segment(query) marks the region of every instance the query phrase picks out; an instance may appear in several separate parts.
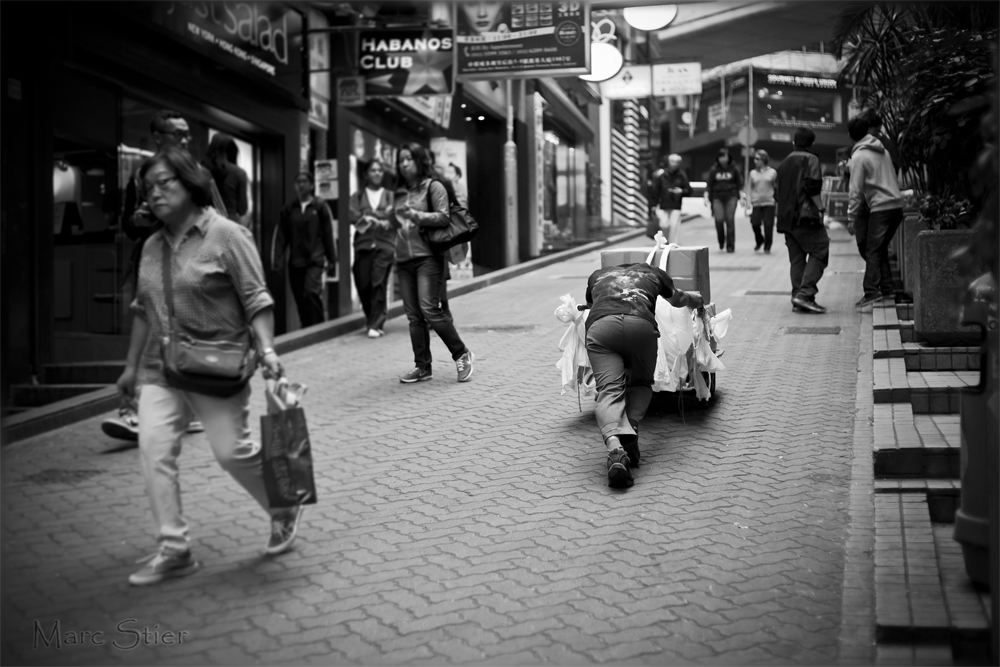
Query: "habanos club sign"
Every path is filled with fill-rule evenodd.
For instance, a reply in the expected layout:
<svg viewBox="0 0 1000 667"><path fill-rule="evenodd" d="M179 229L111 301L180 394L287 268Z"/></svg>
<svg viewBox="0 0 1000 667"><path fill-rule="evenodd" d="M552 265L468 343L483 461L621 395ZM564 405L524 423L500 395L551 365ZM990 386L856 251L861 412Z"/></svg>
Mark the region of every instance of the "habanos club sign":
<svg viewBox="0 0 1000 667"><path fill-rule="evenodd" d="M365 81L365 96L370 97L403 96L451 95L453 91L454 47L453 31L447 30L384 29L386 30L360 32L359 39L359 72Z"/></svg>
<svg viewBox="0 0 1000 667"><path fill-rule="evenodd" d="M590 72L590 36L589 2L456 2L456 38L458 76L470 79L508 78L584 74Z"/></svg>
<svg viewBox="0 0 1000 667"><path fill-rule="evenodd" d="M143 20L150 21L191 47L234 70L275 84L294 95L304 108L308 103L305 95L303 15L280 2L211 2L136 2L120 3L119 7Z"/></svg>

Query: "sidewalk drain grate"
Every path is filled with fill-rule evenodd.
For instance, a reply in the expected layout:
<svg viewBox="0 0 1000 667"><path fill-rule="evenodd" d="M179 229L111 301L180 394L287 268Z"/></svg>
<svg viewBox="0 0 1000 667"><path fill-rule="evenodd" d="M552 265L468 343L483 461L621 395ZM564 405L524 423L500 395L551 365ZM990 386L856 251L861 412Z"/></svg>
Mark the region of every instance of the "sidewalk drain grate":
<svg viewBox="0 0 1000 667"><path fill-rule="evenodd" d="M97 475L101 474L101 471L85 469L81 470L47 469L27 476L22 479L27 482L42 484L51 484L55 483L66 484L71 484L85 480Z"/></svg>
<svg viewBox="0 0 1000 667"><path fill-rule="evenodd" d="M537 326L533 325L501 324L483 324L479 325L463 325L458 328L468 331L492 331L500 333L514 333L534 330Z"/></svg>
<svg viewBox="0 0 1000 667"><path fill-rule="evenodd" d="M761 266L716 266L711 268L711 271L757 271L761 269Z"/></svg>
<svg viewBox="0 0 1000 667"><path fill-rule="evenodd" d="M745 295L748 296L755 296L776 295L789 296L789 291L787 290L780 291L774 290L746 290Z"/></svg>
<svg viewBox="0 0 1000 667"><path fill-rule="evenodd" d="M782 330L784 334L803 334L826 335L839 335L842 327L836 326L830 327L783 327Z"/></svg>

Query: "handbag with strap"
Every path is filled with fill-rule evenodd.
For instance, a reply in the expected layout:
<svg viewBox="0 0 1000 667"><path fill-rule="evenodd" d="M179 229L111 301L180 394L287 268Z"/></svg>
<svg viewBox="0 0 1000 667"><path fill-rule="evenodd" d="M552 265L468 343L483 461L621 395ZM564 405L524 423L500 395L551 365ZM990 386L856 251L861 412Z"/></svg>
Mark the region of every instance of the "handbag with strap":
<svg viewBox="0 0 1000 667"><path fill-rule="evenodd" d="M449 202L449 224L443 227L421 228L433 253L443 253L454 246L471 241L477 235L479 228L478 222L469 214L468 210L456 201L447 187ZM430 187L428 186L427 198L428 210L433 212L434 209L430 199Z"/></svg>
<svg viewBox="0 0 1000 667"><path fill-rule="evenodd" d="M176 389L224 398L235 395L245 387L256 370L257 358L252 334L248 326L233 338L209 340L196 338L185 331L176 318L173 296L171 247L168 239L162 238L163 247L162 266L162 276L169 317L167 330L162 342L161 351L164 375L168 385Z"/></svg>

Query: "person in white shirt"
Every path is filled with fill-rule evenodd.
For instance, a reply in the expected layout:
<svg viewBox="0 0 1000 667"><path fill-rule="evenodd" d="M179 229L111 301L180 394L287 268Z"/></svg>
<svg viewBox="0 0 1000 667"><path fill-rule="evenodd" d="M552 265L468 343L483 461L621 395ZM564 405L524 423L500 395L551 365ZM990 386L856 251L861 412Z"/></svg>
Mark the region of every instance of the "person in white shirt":
<svg viewBox="0 0 1000 667"><path fill-rule="evenodd" d="M394 199L393 192L383 186L385 170L381 160L374 158L368 164L364 174L365 186L352 195L349 202L350 220L355 227L353 244L354 252L353 277L367 321L367 334L369 338L378 338L385 334L383 327L387 318L387 289L388 277L394 262L396 232L389 221Z"/></svg>
<svg viewBox="0 0 1000 667"><path fill-rule="evenodd" d="M769 254L772 246L775 215L775 203L774 194L777 171L769 166L769 156L765 150L757 150L754 156L755 168L749 173L750 187L750 219L755 238L755 252L763 248L764 252Z"/></svg>

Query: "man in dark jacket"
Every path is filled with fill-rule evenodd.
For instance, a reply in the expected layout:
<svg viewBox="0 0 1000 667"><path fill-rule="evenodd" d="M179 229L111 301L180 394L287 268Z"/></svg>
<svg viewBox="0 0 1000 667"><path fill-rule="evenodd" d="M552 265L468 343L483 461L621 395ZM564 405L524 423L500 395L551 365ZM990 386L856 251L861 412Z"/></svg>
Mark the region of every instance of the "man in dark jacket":
<svg viewBox="0 0 1000 667"><path fill-rule="evenodd" d="M680 168L682 160L681 156L677 154L671 154L661 162L661 168L655 172L651 200L651 217L654 213L658 217L659 228L664 234L669 243L678 243L681 212L684 197L692 195L692 189L686 175Z"/></svg>
<svg viewBox="0 0 1000 667"><path fill-rule="evenodd" d="M310 172L300 172L294 181L297 199L282 209L279 220L279 227L289 253L288 263L290 287L295 299L301 325L305 328L324 321L323 292L323 277L327 266L333 264L337 259L333 238L333 222L330 210L326 203L313 196L314 179Z"/></svg>
<svg viewBox="0 0 1000 667"><path fill-rule="evenodd" d="M823 220L823 211L821 198L822 180L818 155L808 150L815 142L815 134L807 128L798 128L793 139L794 151L778 166L775 192L777 223L777 232L784 234L789 256L793 311L820 314L826 312L826 308L816 303L817 285L828 263L830 241Z"/></svg>

